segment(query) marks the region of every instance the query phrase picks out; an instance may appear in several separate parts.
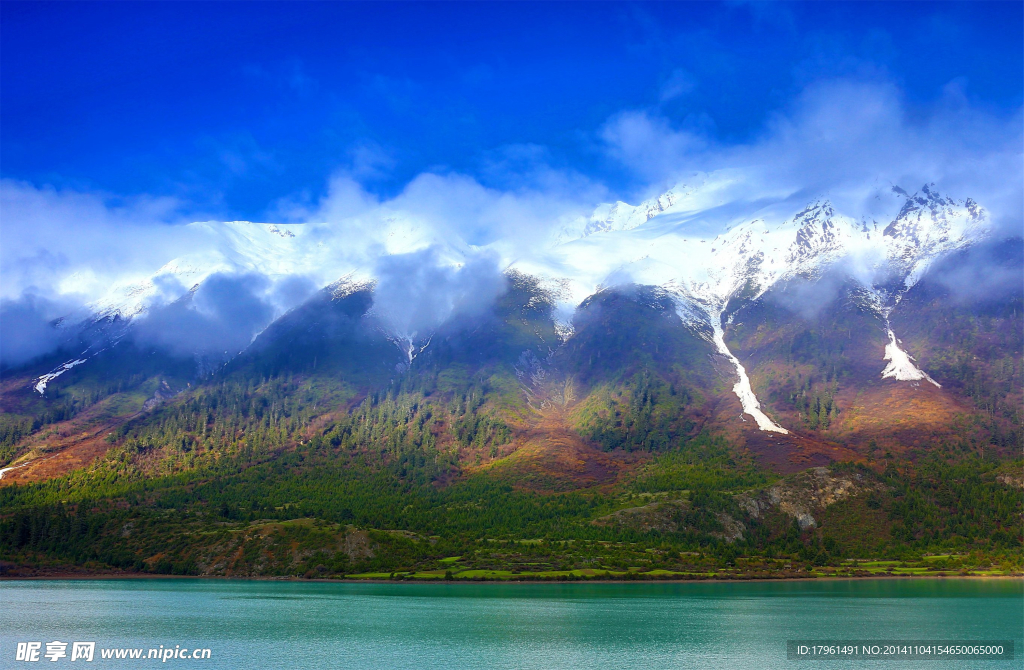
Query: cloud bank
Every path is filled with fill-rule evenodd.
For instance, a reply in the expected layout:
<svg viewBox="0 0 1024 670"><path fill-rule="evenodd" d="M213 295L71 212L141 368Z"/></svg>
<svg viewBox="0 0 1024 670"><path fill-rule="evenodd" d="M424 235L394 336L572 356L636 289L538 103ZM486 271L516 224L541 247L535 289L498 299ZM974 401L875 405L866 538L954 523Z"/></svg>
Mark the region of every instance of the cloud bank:
<svg viewBox="0 0 1024 670"><path fill-rule="evenodd" d="M3 178L0 182L0 205L2 244L0 248L0 269L3 275L0 297L11 300L30 290L42 294L82 293L80 299L94 298L108 290L111 284L133 274L150 274L176 255L195 247L195 240L189 235L179 212L182 203L172 198L144 197L124 199L105 194L35 185Z"/></svg>
<svg viewBox="0 0 1024 670"><path fill-rule="evenodd" d="M137 320L139 339L181 355L238 351L272 320L319 288L351 272L377 280L376 311L405 337L421 336L453 313L469 312L492 300L502 290L501 269L538 253L563 226L592 212L598 203L619 198L634 202L659 193L696 173L713 176L716 188L707 197L707 216L694 217L694 234L717 234L713 227L737 214L769 206L799 207L818 196L828 196L841 212L870 216L879 209L877 194L898 184L912 192L927 182L955 198L971 197L988 209L999 234L1019 236L1024 228L1024 170L1021 110L1003 117L972 105L959 84L949 84L938 102L925 110L910 104L892 82L842 79L816 82L788 104L768 115L759 134L741 141L722 141L707 118L670 119L658 108L626 110L612 116L590 136L596 162L613 164L640 186L628 193L614 193L597 178L549 165L547 149L530 145L508 147L488 155L477 177L437 169L418 175L393 197L381 198L364 187L388 168L390 158L370 142L356 147L351 167L330 177L324 197L314 200L303 194L268 205L268 219L302 225L303 266L288 266L268 252L256 266L233 257L228 237L187 223L180 213L185 204L169 198L127 198L0 180L1 357L4 365L18 364L53 349L60 340L49 323L102 297L112 286L157 276L168 261L206 253L217 258L216 273L202 277L194 294L184 275L161 279L147 312ZM700 88L699 83L682 71L665 83L661 98L678 98Z"/></svg>
<svg viewBox="0 0 1024 670"><path fill-rule="evenodd" d="M1024 119L1020 111L1002 118L970 105L959 83L948 84L939 102L929 110L911 108L893 83L849 80L832 80L811 85L786 107L769 115L762 131L747 142L724 144L708 132L675 127L669 120L649 110L624 111L607 121L600 134L610 153L651 186L649 196L695 172L728 174L733 184L719 195L722 202L772 200L827 195L844 211L872 212L871 198L879 186L900 185L912 192L923 184L935 183L939 190L956 198L971 197L988 208L998 228L1019 234L1024 226L1024 163L1022 153Z"/></svg>
<svg viewBox="0 0 1024 670"><path fill-rule="evenodd" d="M311 295L316 288L307 278L298 276L274 282L263 275L255 273L230 274L215 273L204 280L199 286L179 297L183 287L172 278L160 278L161 296L138 322L133 334L134 341L141 347L158 347L176 356L226 360L242 351L273 320Z"/></svg>
<svg viewBox="0 0 1024 670"><path fill-rule="evenodd" d="M477 315L505 290L505 279L500 270L496 253L480 253L458 267L442 264L436 248L429 248L422 251L380 258L376 269L377 283L374 290L373 310L399 337L412 341L426 337L446 320L453 316L472 317Z"/></svg>
<svg viewBox="0 0 1024 670"><path fill-rule="evenodd" d="M0 369L17 366L57 350L69 340L69 334L60 324L61 319L79 308L76 303L66 300L53 300L27 291L17 298L0 301Z"/></svg>

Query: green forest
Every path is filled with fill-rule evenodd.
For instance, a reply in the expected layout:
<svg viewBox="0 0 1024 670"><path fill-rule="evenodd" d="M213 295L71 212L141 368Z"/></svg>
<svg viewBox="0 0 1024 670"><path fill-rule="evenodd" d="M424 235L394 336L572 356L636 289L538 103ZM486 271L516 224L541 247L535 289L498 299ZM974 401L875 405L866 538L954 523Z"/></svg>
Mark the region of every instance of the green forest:
<svg viewBox="0 0 1024 670"><path fill-rule="evenodd" d="M764 302L745 304L728 331L729 346L745 358L756 393L794 430L785 461L767 462L775 446L739 432L729 372L713 354L708 333L683 326L670 299L652 289L597 293L577 310L572 337L562 343L554 329L551 298L530 277L516 274L490 314L436 331L412 361L363 317L373 300L364 291L336 299L329 291L273 324L238 359L198 375L192 364L123 342L51 383L42 396L24 382L7 383L0 415L0 468L47 462L82 438L98 456L50 476L22 481L16 476L0 484L0 574L15 576L96 573L352 579L680 579L1020 573L1022 567L1021 410L1008 408L1020 394L1019 311L944 316L940 340L957 342L958 353L913 345L963 401L953 412L929 410L934 432L867 432L859 445L840 442L841 431L876 419L853 386L877 393L879 329L871 316L848 300L808 322ZM875 334L856 348L847 337L857 328Z"/></svg>
<svg viewBox="0 0 1024 670"><path fill-rule="evenodd" d="M964 450L879 470L856 464L833 464L828 477L859 477L862 491L823 510L818 524L803 528L779 510L755 517L743 505L743 495L793 483L733 449L727 439L673 420L690 397L665 381L640 373L614 392L600 391L575 411L580 431L605 449L644 450L651 456L632 476L613 485L562 492L530 491L474 465L498 460L516 429L503 419L524 411L520 398L501 396L509 372L491 370L475 374L424 375L359 399L348 387L289 377L206 385L142 418L125 423L107 437L112 447L95 466L40 483L0 487L0 556L7 566L171 574L221 574L257 576L455 579L684 578L832 574L925 573L1020 570L1021 494L999 483L999 476L1021 470L1021 462L986 459ZM313 409L327 402L346 409L324 416Z"/></svg>

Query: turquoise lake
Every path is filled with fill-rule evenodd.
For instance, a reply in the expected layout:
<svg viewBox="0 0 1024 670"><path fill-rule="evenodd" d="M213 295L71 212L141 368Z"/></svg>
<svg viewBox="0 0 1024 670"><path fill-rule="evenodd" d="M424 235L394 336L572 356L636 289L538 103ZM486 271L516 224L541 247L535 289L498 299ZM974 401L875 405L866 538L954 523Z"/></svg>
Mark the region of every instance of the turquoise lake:
<svg viewBox="0 0 1024 670"><path fill-rule="evenodd" d="M187 668L308 668L385 669L496 668L536 669L833 668L1024 668L1024 582L1004 580L878 580L813 582L610 584L371 584L167 579L140 580L0 581L0 667ZM785 656L787 639L887 639L1014 640L1016 656L1014 661L792 661ZM17 642L49 642L95 641L97 650L93 663L70 662L71 645L66 658L29 663L16 661ZM210 648L211 658L203 660L100 660L100 648L157 648Z"/></svg>

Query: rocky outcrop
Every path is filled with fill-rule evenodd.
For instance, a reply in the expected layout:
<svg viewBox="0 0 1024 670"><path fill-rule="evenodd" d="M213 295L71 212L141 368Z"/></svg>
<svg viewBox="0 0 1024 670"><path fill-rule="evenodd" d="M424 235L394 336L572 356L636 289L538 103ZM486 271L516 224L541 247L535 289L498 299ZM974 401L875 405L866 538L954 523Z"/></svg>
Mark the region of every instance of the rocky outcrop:
<svg viewBox="0 0 1024 670"><path fill-rule="evenodd" d="M858 473L834 475L825 467L816 467L789 477L781 483L766 489L737 495L735 500L752 518L759 519L774 508L793 518L801 529L815 528L818 524L815 514L819 514L827 507L840 501L870 490L877 490L881 486Z"/></svg>
<svg viewBox="0 0 1024 670"><path fill-rule="evenodd" d="M1009 473L1006 473L997 475L996 482L1013 488L1024 489L1024 473L1019 473L1015 474Z"/></svg>
<svg viewBox="0 0 1024 670"><path fill-rule="evenodd" d="M746 528L744 524L725 512L717 512L715 516L722 527L722 531L713 534L728 543L743 539Z"/></svg>
<svg viewBox="0 0 1024 670"><path fill-rule="evenodd" d="M147 399L143 405L143 411L146 412L152 411L167 401L180 394L183 390L173 391L165 380L160 383L151 399Z"/></svg>

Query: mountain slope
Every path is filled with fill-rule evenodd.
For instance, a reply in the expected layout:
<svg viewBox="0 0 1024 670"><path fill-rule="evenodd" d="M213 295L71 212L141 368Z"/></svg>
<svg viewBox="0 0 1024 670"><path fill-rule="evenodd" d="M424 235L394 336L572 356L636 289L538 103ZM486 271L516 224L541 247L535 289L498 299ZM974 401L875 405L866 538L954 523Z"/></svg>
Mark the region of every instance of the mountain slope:
<svg viewBox="0 0 1024 670"><path fill-rule="evenodd" d="M701 216L716 224L711 181L635 207L613 206L564 231L559 241L504 269L497 298L453 302L448 317L408 334L380 306L382 282L331 259L332 282L222 355L190 351L187 337L153 338L164 302L113 303L68 331L63 350L0 378L0 525L9 532L0 542L0 557L28 566L52 560L147 572L317 576L418 566L440 578L456 556L467 575L510 568L526 573L632 574L630 568L676 574L780 574L784 563L815 570L865 553L912 558L923 552L959 553L1007 562L1020 547L1019 454L1024 445L1021 387L1024 351L1024 246L1019 239L985 239L985 211L971 201L955 202L927 187L915 194L888 191L890 213L881 219L847 216L828 198L730 213L724 226L700 235ZM198 283L167 304L184 313L202 308L202 293L225 267L290 267L318 261L315 229L236 223L225 226L215 261L196 270ZM455 240L441 250L415 257L443 264L468 259ZM403 241L410 248L438 241L422 234Z"/></svg>

